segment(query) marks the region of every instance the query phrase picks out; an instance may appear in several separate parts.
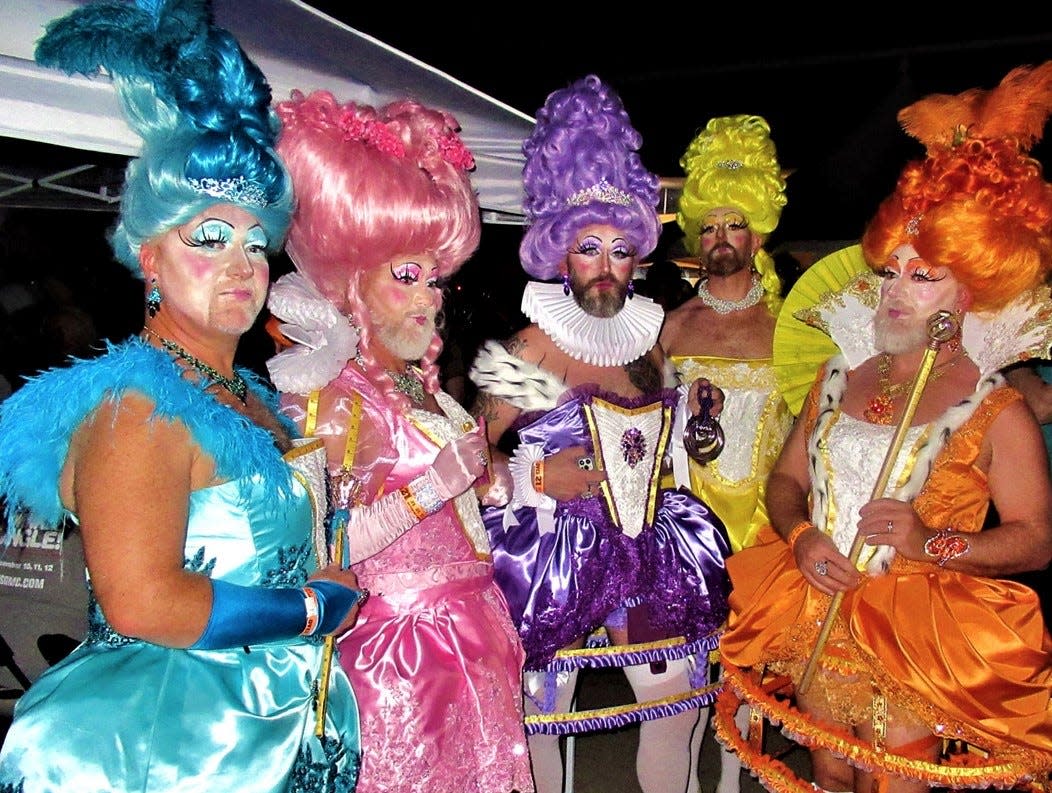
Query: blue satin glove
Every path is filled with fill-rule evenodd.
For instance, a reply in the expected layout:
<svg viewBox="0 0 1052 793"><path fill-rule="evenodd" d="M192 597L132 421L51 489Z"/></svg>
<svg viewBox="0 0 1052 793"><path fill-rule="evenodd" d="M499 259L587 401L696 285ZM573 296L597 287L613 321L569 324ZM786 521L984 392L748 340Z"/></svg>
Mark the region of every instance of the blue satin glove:
<svg viewBox="0 0 1052 793"><path fill-rule="evenodd" d="M212 580L213 594L212 610L204 632L190 648L207 650L232 648L293 638L303 635L307 622L306 596L302 588L273 588L234 585L220 580ZM354 605L363 598L364 592L328 580L316 580L307 584L315 593L318 605L318 624L308 635L329 634L337 628Z"/></svg>

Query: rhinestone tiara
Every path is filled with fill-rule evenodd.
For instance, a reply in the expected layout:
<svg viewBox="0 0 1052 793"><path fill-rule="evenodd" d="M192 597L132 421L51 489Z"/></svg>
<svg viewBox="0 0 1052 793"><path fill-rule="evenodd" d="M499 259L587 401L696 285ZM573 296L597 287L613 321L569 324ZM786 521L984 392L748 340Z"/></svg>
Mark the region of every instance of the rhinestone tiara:
<svg viewBox="0 0 1052 793"><path fill-rule="evenodd" d="M263 188L257 184L250 182L243 176L237 177L224 179L208 178L199 179L195 178L188 179L188 183L195 191L233 203L251 206L264 209L269 203Z"/></svg>
<svg viewBox="0 0 1052 793"><path fill-rule="evenodd" d="M633 197L629 194L610 184L605 178L597 183L573 193L566 200L567 206L575 207L584 205L593 202L630 206L634 203Z"/></svg>

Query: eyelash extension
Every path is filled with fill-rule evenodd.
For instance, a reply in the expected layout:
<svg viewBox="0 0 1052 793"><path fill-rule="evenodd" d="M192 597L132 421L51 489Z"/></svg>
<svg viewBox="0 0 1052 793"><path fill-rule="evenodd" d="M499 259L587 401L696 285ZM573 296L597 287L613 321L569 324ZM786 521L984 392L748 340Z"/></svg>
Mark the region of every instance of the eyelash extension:
<svg viewBox="0 0 1052 793"><path fill-rule="evenodd" d="M585 255L598 249L596 245L578 245L570 249L569 253L579 255Z"/></svg>
<svg viewBox="0 0 1052 793"><path fill-rule="evenodd" d="M944 274L938 277L933 276L930 272L915 271L913 274L914 277L918 277L927 282L934 283L942 280L947 276Z"/></svg>
<svg viewBox="0 0 1052 793"><path fill-rule="evenodd" d="M193 248L202 247L211 243L222 243L226 242L224 235L220 234L214 237L208 236L208 232L203 232L204 236L200 239L195 239L192 237L184 237L181 230L178 235L181 241L186 245Z"/></svg>

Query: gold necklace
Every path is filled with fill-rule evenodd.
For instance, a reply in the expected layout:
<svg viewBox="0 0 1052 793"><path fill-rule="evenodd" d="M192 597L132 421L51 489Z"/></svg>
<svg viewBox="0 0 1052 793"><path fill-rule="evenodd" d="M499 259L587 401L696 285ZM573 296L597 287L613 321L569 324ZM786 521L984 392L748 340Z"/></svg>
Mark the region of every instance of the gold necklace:
<svg viewBox="0 0 1052 793"><path fill-rule="evenodd" d="M881 354L877 362L878 384L878 393L871 398L863 412L864 418L871 423L889 425L893 423L895 411L895 402L912 384L912 380L898 383L892 383L890 377L892 355L886 352ZM934 382L949 368L958 362L962 356L958 355L934 367L929 376L927 383Z"/></svg>

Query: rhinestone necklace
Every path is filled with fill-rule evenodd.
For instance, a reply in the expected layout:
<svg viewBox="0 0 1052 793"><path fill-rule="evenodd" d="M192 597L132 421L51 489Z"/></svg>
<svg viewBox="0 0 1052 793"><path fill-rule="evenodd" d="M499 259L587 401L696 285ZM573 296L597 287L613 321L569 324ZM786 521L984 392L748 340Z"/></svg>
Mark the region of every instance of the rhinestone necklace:
<svg viewBox="0 0 1052 793"><path fill-rule="evenodd" d="M750 308L760 301L764 292L762 284L758 275L754 274L751 288L741 300L726 300L712 295L707 289L707 279L699 280L696 290L697 297L705 304L721 315Z"/></svg>
<svg viewBox="0 0 1052 793"><path fill-rule="evenodd" d="M233 395L244 404L247 399L247 383L236 371L232 377L226 377L213 367L196 357L174 342L157 334L148 328L144 328L144 333L155 337L164 349L186 362L193 368L214 383L220 385Z"/></svg>
<svg viewBox="0 0 1052 793"><path fill-rule="evenodd" d="M397 390L406 395L415 405L419 406L424 403L425 395L424 387L422 381L414 374L410 374L408 368L407 371L401 373L387 370L387 372L392 379Z"/></svg>

